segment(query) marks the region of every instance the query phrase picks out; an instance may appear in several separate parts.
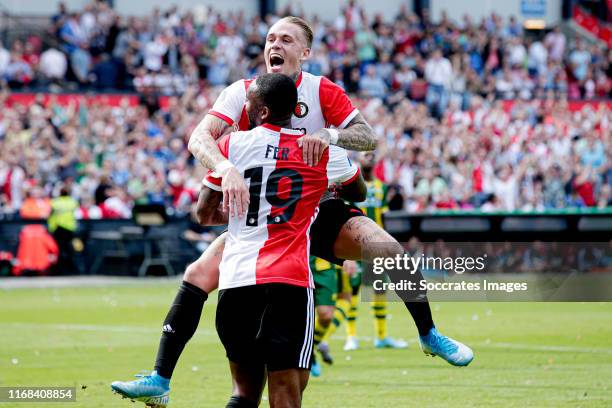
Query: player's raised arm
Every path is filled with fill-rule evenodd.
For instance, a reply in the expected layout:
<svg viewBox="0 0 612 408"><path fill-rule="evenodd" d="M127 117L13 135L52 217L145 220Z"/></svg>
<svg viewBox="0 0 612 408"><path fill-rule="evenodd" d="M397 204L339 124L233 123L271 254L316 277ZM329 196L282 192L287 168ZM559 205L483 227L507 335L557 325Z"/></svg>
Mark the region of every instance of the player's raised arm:
<svg viewBox="0 0 612 408"><path fill-rule="evenodd" d="M227 122L214 115L207 114L194 130L191 135L188 145L188 149L198 160L203 166L214 171L222 176L222 188L223 194L227 196L228 200L223 200L223 206L225 211L230 211L233 216L235 210L239 215L243 215L248 207L249 203L249 194L248 189L243 178L230 161L225 158L219 149L216 140L226 132L230 127Z"/></svg>

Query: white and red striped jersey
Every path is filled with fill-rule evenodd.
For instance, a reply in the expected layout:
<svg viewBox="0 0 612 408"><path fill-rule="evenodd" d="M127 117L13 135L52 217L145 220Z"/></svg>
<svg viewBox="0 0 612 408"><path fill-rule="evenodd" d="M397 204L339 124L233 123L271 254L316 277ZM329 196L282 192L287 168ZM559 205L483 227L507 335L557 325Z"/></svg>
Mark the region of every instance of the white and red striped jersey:
<svg viewBox="0 0 612 408"><path fill-rule="evenodd" d="M359 168L351 163L344 149L332 145L326 150L318 165L311 167L304 163L302 149L298 147L297 141L303 134L300 130L284 129L266 124L249 131L233 132L221 138L218 143L221 153L230 160L245 179L250 190L250 203L245 217L230 217L226 242L220 267L219 289L223 289L267 283L282 283L305 287L314 287L309 266L309 230L316 217L319 200L331 182L349 184L359 175ZM210 173L202 183L217 191L221 191L221 180L216 173Z"/></svg>
<svg viewBox="0 0 612 408"><path fill-rule="evenodd" d="M306 133L311 134L325 127L344 128L359 113L342 88L335 84L325 77L317 76L301 71L296 82L298 94L298 102L291 123L292 129L299 129ZM246 80L242 79L228 86L218 97L213 107L208 113L222 119L231 126L235 126L236 130L249 130L249 123L245 108L246 98L246 91L254 79Z"/></svg>

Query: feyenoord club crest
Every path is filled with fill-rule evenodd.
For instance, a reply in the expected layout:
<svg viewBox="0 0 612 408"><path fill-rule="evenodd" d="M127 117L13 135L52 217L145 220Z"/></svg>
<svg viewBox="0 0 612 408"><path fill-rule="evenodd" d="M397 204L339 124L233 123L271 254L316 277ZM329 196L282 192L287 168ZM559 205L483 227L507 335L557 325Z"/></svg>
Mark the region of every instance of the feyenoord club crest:
<svg viewBox="0 0 612 408"><path fill-rule="evenodd" d="M301 118L305 117L308 113L309 109L307 105L303 102L298 102L294 111L294 115L299 118Z"/></svg>

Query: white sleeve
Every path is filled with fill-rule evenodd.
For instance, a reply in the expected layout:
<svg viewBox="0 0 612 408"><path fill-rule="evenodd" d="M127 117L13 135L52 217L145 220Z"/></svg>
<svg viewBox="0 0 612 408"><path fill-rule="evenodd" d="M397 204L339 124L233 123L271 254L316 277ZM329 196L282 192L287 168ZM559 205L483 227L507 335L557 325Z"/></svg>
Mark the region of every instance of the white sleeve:
<svg viewBox="0 0 612 408"><path fill-rule="evenodd" d="M209 172L209 174L202 180L202 184L205 186L210 188L215 191L222 191L221 185L222 179L220 175L218 173L214 172Z"/></svg>
<svg viewBox="0 0 612 408"><path fill-rule="evenodd" d="M347 184L353 181L358 175L360 171L356 165L352 163L347 154L346 150L335 145L329 145L329 158L327 166L327 176L330 183L339 182L343 184Z"/></svg>
<svg viewBox="0 0 612 408"><path fill-rule="evenodd" d="M231 126L240 119L244 105L246 101L246 92L244 80L238 80L230 85L221 92L214 104L212 108L208 113L218 117L223 120Z"/></svg>

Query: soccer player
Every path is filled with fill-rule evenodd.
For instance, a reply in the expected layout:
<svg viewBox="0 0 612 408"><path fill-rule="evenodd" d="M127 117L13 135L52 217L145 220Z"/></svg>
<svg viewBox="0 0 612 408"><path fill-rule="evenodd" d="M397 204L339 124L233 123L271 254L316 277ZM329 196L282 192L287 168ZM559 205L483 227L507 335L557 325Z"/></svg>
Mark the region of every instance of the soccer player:
<svg viewBox="0 0 612 408"><path fill-rule="evenodd" d="M314 332L314 345L321 355L323 361L328 364L332 364L333 360L326 340L330 337L338 326L345 320L350 307L351 293L351 287L347 276L340 267L329 261L311 255L310 260L310 266L313 276L315 285L314 298L316 313ZM316 377L320 376L322 369L313 352L313 358L311 370L311 374Z"/></svg>
<svg viewBox="0 0 612 408"><path fill-rule="evenodd" d="M285 17L270 27L266 39L264 58L268 72L282 73L294 79L298 94L298 103L291 121L292 128L304 130L306 134L298 140L303 149L304 158L308 165L314 165L330 143L349 150L367 151L376 148L376 135L342 89L326 78L312 75L301 71L301 64L309 57L313 36L312 30L304 20L296 17ZM130 398L147 398L153 395L167 396L171 377L182 350L197 329L203 306L209 294L217 288L219 277L218 267L227 235L223 234L215 240L197 260L187 267L182 283L164 322L154 372L134 382L113 382L113 389ZM244 179L236 169L236 164L224 157L215 142L233 125L242 130L248 129L249 119L245 112L246 91L252 80L238 80L222 92L213 107L192 133L189 143L189 149L202 165L222 175L223 204L230 213L245 214L249 204L249 192ZM356 208L339 199L329 199L320 205L319 214L311 229L311 253L340 265L347 259L360 260L363 247L373 242L390 244L378 256L393 256L404 253L402 246L390 235ZM460 343L435 331L429 305L426 301L405 303L417 326L420 335L426 337L435 353L454 365L465 364L471 351Z"/></svg>
<svg viewBox="0 0 612 408"><path fill-rule="evenodd" d="M373 168L375 164L375 152L361 152L360 157L360 166L367 188L366 199L357 205L366 215L382 228L384 227L382 215L388 210L387 203L387 186L373 176ZM375 292L372 304L376 334L374 344L376 348L407 348L406 342L389 337L387 327L387 301L385 292ZM345 351L355 350L359 347L356 328L357 312L359 301L359 293L362 282L362 274L359 269L350 281L352 292L351 303L347 318L347 339L344 347ZM361 268L357 264L355 268Z"/></svg>
<svg viewBox="0 0 612 408"><path fill-rule="evenodd" d="M308 380L313 343L314 310L313 295L314 282L309 267L309 230L315 218L319 202L330 182L350 182L359 175L359 169L350 162L344 149L333 146L326 150L316 166L304 164L302 151L296 140L304 133L290 128L292 114L297 102L297 91L293 81L285 75L272 73L259 76L248 88L246 108L250 123L259 126L248 132L235 132L223 137L219 143L221 153L236 162L236 169L249 181L250 200L246 217L236 213L229 218L228 232L220 266L219 293L216 321L216 327L229 359L233 383L233 394L227 406L233 408L258 407L267 377L270 407L300 407L302 395ZM223 212L218 208L222 198L220 178L212 174L205 179L204 185L211 189L204 192L203 200L209 204L200 219L207 223L223 223Z"/></svg>

